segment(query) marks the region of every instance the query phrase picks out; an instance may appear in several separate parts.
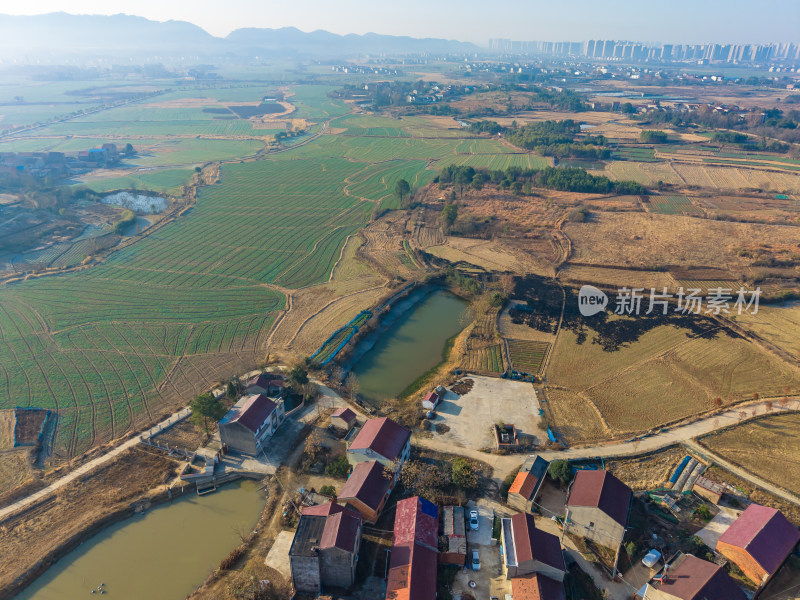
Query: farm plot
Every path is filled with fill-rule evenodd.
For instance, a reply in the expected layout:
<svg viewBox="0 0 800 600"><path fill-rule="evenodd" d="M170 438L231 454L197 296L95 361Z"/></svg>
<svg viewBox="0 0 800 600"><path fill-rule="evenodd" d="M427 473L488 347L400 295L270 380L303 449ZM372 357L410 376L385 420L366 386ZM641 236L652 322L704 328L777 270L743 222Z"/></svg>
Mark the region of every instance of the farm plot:
<svg viewBox="0 0 800 600"><path fill-rule="evenodd" d="M694 332L677 325L658 325L642 333L637 339L609 351L603 349L604 343L595 343L599 337L613 339L613 319L599 330L604 334L589 330L587 339L580 343L575 332L562 329L548 369L549 383L588 400L597 408L607 426L618 435L625 435L658 427L713 408L713 399L719 397L726 403L748 399L752 394L773 395L796 390L800 382L792 368L743 339L730 332L716 328L710 321L699 321L693 326Z"/></svg>
<svg viewBox="0 0 800 600"><path fill-rule="evenodd" d="M310 357L315 364L324 365L334 358L336 355L358 331L360 326L367 322L372 315L371 311L362 311L354 318L343 327L332 334L330 338Z"/></svg>
<svg viewBox="0 0 800 600"><path fill-rule="evenodd" d="M365 223L370 204L345 196L342 181L360 167L345 160L254 162L224 166L221 184L201 190L197 205L184 217L110 257L105 264L80 273L29 281L0 289L0 408L14 405L57 409L60 415L56 446L59 455L75 454L155 418L242 365L252 366L262 360L266 334L277 312L285 307L283 295L264 285L275 282L288 287L326 282L347 237ZM201 371L197 366L205 356L218 357Z"/></svg>
<svg viewBox="0 0 800 600"><path fill-rule="evenodd" d="M503 373L504 367L502 345L498 344L484 347L468 347L466 354L462 362L462 367L465 371L481 373ZM467 345L470 346L470 340Z"/></svg>
<svg viewBox="0 0 800 600"><path fill-rule="evenodd" d="M757 314L745 313L734 317L735 321L747 329L752 331L795 357L800 357L800 302L790 302L785 304L775 305L764 305L760 306Z"/></svg>
<svg viewBox="0 0 800 600"><path fill-rule="evenodd" d="M547 342L539 342L526 340L508 339L506 341L512 369L518 372L530 374L534 375L539 374L550 350L551 344Z"/></svg>
<svg viewBox="0 0 800 600"><path fill-rule="evenodd" d="M420 188L428 184L436 175L435 171L426 169L427 161L415 161L390 161L369 166L359 173L350 178L344 192L355 197L364 198L377 203L383 207L391 209L396 209L400 207L399 200L394 192L395 185L401 179L407 180L412 188Z"/></svg>
<svg viewBox="0 0 800 600"><path fill-rule="evenodd" d="M190 183L195 172L191 169L165 169L158 170L137 171L122 175L109 177L109 172L96 172L85 175L79 183L99 193L123 189L144 189L174 195L181 193L181 187Z"/></svg>
<svg viewBox="0 0 800 600"><path fill-rule="evenodd" d="M717 454L774 484L784 487L795 493L800 494L800 439L796 432L800 429L800 414L795 413L767 417L745 423L724 431L703 437L701 443Z"/></svg>
<svg viewBox="0 0 800 600"><path fill-rule="evenodd" d="M663 214L680 214L689 215L702 214L701 210L693 204L689 198L685 196L649 196L648 199L653 211Z"/></svg>

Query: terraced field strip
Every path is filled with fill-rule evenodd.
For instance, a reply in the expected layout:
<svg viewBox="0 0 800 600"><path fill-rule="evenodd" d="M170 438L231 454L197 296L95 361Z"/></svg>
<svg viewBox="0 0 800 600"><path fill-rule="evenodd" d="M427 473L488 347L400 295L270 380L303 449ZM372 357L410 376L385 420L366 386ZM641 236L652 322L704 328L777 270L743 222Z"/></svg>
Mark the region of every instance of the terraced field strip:
<svg viewBox="0 0 800 600"><path fill-rule="evenodd" d="M702 214L701 210L693 204L689 198L685 196L657 196L653 195L648 197L649 202L653 208L653 212L657 212L663 214L683 214L687 215L698 214Z"/></svg>
<svg viewBox="0 0 800 600"><path fill-rule="evenodd" d="M511 339L507 339L506 342L512 369L521 373L538 374L542 367L550 350L551 344L547 342L542 342Z"/></svg>
<svg viewBox="0 0 800 600"><path fill-rule="evenodd" d="M343 327L334 332L310 358L315 363L321 366L330 362L347 343L358 331L360 326L364 324L373 314L369 311L363 311Z"/></svg>
<svg viewBox="0 0 800 600"><path fill-rule="evenodd" d="M681 280L676 280L676 288L683 288L687 294L689 290L700 289L703 296L707 295L709 290L721 288L724 290L732 290L732 292L727 292L735 295L736 291L742 286L739 282L731 280L689 280L683 279Z"/></svg>
<svg viewBox="0 0 800 600"><path fill-rule="evenodd" d="M504 371L503 348L501 344L496 344L491 346L479 348L469 349L465 358L463 368L468 371L481 372L501 373Z"/></svg>

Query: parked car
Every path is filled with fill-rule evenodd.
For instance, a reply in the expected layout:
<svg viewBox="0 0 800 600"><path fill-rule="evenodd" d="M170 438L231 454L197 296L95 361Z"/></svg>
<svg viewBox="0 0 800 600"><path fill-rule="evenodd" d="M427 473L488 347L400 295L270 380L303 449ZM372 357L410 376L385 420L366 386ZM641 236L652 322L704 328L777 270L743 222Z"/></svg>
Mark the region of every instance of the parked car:
<svg viewBox="0 0 800 600"><path fill-rule="evenodd" d="M661 553L656 549L652 549L643 557L642 562L646 567L651 568L658 563L661 557Z"/></svg>
<svg viewBox="0 0 800 600"><path fill-rule="evenodd" d="M470 520L469 518L469 523L470 529L478 531L479 527L479 519L477 510L471 510L469 514Z"/></svg>
<svg viewBox="0 0 800 600"><path fill-rule="evenodd" d="M480 569L480 564L479 551L477 550L473 550L472 553L472 570L477 571Z"/></svg>

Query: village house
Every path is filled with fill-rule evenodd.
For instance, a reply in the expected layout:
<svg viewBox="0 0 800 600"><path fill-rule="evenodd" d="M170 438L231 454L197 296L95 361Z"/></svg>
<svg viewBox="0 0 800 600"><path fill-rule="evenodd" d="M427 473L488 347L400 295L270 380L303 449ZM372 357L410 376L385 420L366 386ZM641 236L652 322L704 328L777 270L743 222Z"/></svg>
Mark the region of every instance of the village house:
<svg viewBox="0 0 800 600"><path fill-rule="evenodd" d="M744 574L758 586L766 585L777 572L797 546L800 539L800 531L777 509L751 504L720 537L716 546L717 551L739 567Z"/></svg>
<svg viewBox="0 0 800 600"><path fill-rule="evenodd" d="M284 381L282 375L274 373L261 373L248 379L245 385L247 394L255 394L272 395L281 393L284 387Z"/></svg>
<svg viewBox="0 0 800 600"><path fill-rule="evenodd" d="M721 566L698 558L692 555L683 554L673 561L663 578L657 578L647 584L634 596L643 600L745 600L746 596Z"/></svg>
<svg viewBox="0 0 800 600"><path fill-rule="evenodd" d="M396 463L401 465L410 457L410 442L411 432L389 418L369 418L350 444L347 450L347 456L350 463L355 466L360 462L378 460L386 466L392 466Z"/></svg>
<svg viewBox="0 0 800 600"><path fill-rule="evenodd" d="M357 464L338 495L338 502L349 506L358 511L365 522L372 524L376 523L393 488L393 480L386 476L384 465L378 461L368 461Z"/></svg>
<svg viewBox="0 0 800 600"><path fill-rule="evenodd" d="M719 504L722 497L725 492L725 488L720 484L701 475L697 477L691 491L716 505Z"/></svg>
<svg viewBox="0 0 800 600"><path fill-rule="evenodd" d="M566 568L559 538L555 535L536 528L534 516L528 513L518 513L510 518L503 518L501 522L502 527L503 571L507 579L513 580L518 577L535 574L546 577L558 582L562 582L566 573Z"/></svg>
<svg viewBox="0 0 800 600"><path fill-rule="evenodd" d="M229 451L256 456L262 452L268 439L273 435L285 417L285 410L283 401L279 399L271 399L262 394L252 394L243 397L233 406L219 422L219 430L221 442L226 445Z"/></svg>
<svg viewBox="0 0 800 600"><path fill-rule="evenodd" d="M344 433L348 433L355 423L356 423L357 417L356 413L351 409L347 407L341 407L333 412L331 416L331 425L337 430Z"/></svg>
<svg viewBox="0 0 800 600"><path fill-rule="evenodd" d="M565 532L591 540L603 546L615 549L622 543L633 497L631 489L609 472L604 470L579 470L570 486L566 506Z"/></svg>
<svg viewBox="0 0 800 600"><path fill-rule="evenodd" d="M529 456L518 473L509 489L507 503L512 507L522 512L532 512L533 506L536 497L546 477L547 471L549 466L549 462L539 456Z"/></svg>
<svg viewBox="0 0 800 600"><path fill-rule="evenodd" d="M316 594L327 588L349 588L355 581L355 570L362 532L362 520L357 512L332 503L304 509L289 552L290 565L294 587L299 592Z"/></svg>
<svg viewBox="0 0 800 600"><path fill-rule="evenodd" d="M439 562L441 563L462 566L466 563L467 553L467 546L464 508L460 506L444 506L442 513L442 517L443 535L440 539L439 548Z"/></svg>
<svg viewBox="0 0 800 600"><path fill-rule="evenodd" d="M386 600L436 600L437 568L438 508L428 500L418 497L411 497L397 503L395 516L393 542L387 583Z"/></svg>

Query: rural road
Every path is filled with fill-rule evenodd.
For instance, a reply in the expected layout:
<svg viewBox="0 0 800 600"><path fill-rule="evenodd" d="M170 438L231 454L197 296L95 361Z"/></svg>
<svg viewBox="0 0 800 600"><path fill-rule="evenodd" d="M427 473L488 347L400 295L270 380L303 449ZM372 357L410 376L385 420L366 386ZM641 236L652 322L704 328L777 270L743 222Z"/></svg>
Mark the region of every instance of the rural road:
<svg viewBox="0 0 800 600"><path fill-rule="evenodd" d="M192 412L187 408L183 408L147 431L133 437L119 446L100 456L89 461L35 493L25 497L6 507L0 508L0 522L13 513L32 504L69 483L106 463L140 443L140 437L149 436L159 432L163 428L187 417Z"/></svg>
<svg viewBox="0 0 800 600"><path fill-rule="evenodd" d="M537 454L548 460L566 459L571 460L613 457L635 456L677 444L684 444L713 462L756 486L799 506L800 499L786 491L717 456L697 443L693 439L723 428L742 423L757 417L800 411L800 399L792 399L782 406L776 401L764 401L730 409L715 415L647 437L636 442L621 442L571 448L560 451L544 451ZM415 436L413 442L419 446L438 451L465 456L487 463L495 469L495 479L502 480L523 462L525 456L520 454L504 455L490 454L474 449L455 446L451 443L436 439ZM747 413L746 417L739 416L742 411Z"/></svg>

